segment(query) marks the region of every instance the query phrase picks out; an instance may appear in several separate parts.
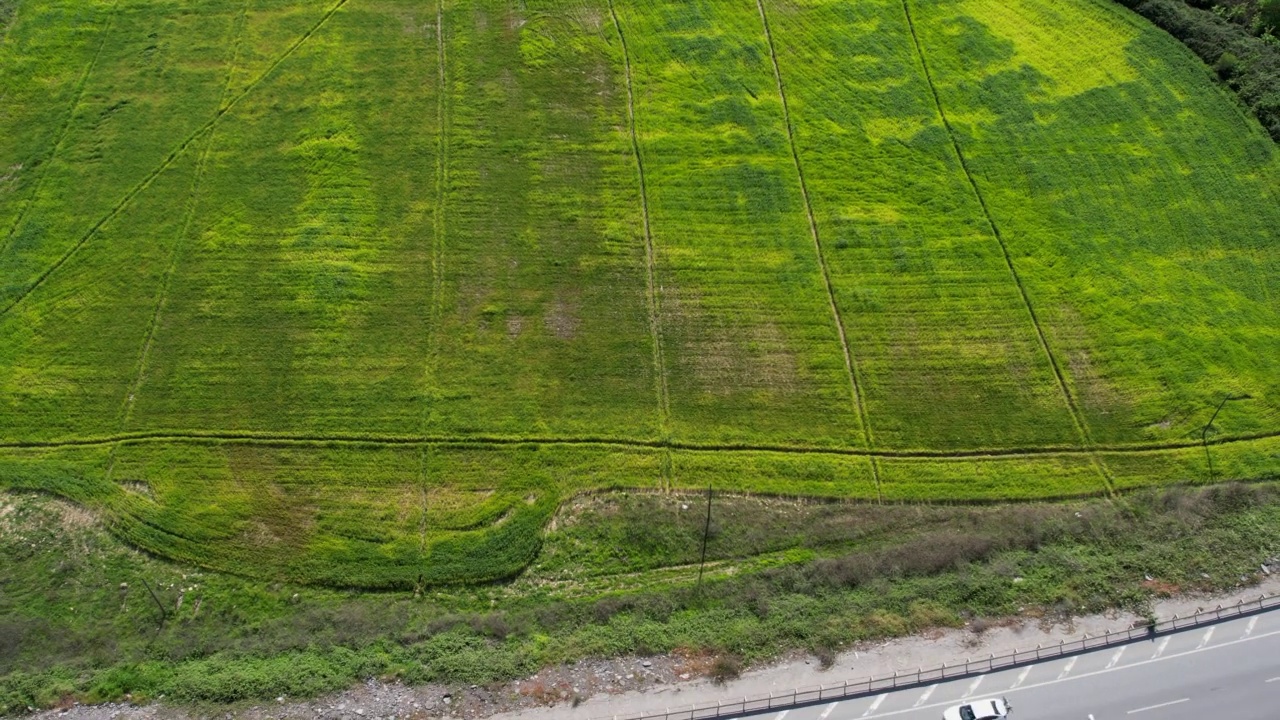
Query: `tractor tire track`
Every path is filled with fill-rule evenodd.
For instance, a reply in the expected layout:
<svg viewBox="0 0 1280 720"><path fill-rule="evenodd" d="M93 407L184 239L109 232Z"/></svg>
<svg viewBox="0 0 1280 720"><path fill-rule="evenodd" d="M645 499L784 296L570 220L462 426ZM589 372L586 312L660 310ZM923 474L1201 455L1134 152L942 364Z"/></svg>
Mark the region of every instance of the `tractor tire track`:
<svg viewBox="0 0 1280 720"><path fill-rule="evenodd" d="M31 191L10 227L0 251L0 256L8 251L18 230L22 225L29 211L35 204L51 166L62 147L76 113L82 102L89 79L97 65L104 49L118 9L118 0L111 7L107 19L100 32L101 38L95 53L78 80L73 100L60 127L48 156L43 159L38 167L38 175ZM12 22L6 30L5 38L12 26Z"/></svg>
<svg viewBox="0 0 1280 720"><path fill-rule="evenodd" d="M608 4L615 30L620 40L623 58L627 103L629 134L637 169L645 248L646 274L646 295L650 333L653 347L653 361L656 378L661 433L665 438L670 432L670 412L669 389L662 338L661 307L657 278L655 246L652 235L646 175L638 136L632 68L628 44L613 1L609 0ZM664 473L664 477L669 481L669 474Z"/></svg>
<svg viewBox="0 0 1280 720"><path fill-rule="evenodd" d="M985 197L975 179L942 103L910 11L909 0L902 0L902 7L920 66L934 102L935 108L945 128L956 158L980 207L989 229L999 245L1007 267L1035 330L1040 347L1048 360L1079 436L1086 450L1092 448L1094 444L1086 421L1071 391L1058 361L1051 349L1045 332L1014 263L1006 241L987 204ZM1116 488L1110 473L1094 452L1089 455L1109 492L1114 494Z"/></svg>
<svg viewBox="0 0 1280 720"><path fill-rule="evenodd" d="M465 436L431 435L332 434L328 435L224 431L170 431L128 432L81 438L40 441L0 440L0 449L17 450L107 446L122 443L188 442L214 444L257 444L267 446L299 446L369 448L439 446L462 447L505 447L527 445L558 446L589 446L699 452L753 452L840 457L874 457L884 459L953 460L1091 456L1097 453L1135 454L1152 453L1209 446L1226 446L1280 437L1280 430L1275 430L1215 438L1202 443L1199 439L1120 445L1097 445L1087 448L1076 445L941 451L849 448L794 445L705 443L608 437L563 436L509 436L487 435Z"/></svg>
<svg viewBox="0 0 1280 720"><path fill-rule="evenodd" d="M432 220L431 275L431 299L428 311L429 319L427 358L424 370L424 404L420 426L424 432L427 427L438 385L441 327L443 320L444 251L446 238L445 219L447 198L449 137L448 132L448 100L447 49L444 26L444 0L437 0L436 11L437 77L436 130L437 134L436 168L435 175L436 189Z"/></svg>
<svg viewBox="0 0 1280 720"><path fill-rule="evenodd" d="M137 371L122 404L120 424L122 430L127 430L138 393L144 381L147 364L161 315L166 304L170 287L182 247L187 239L197 213L199 193L216 132L216 127L210 127L195 168L181 230L174 243L139 354ZM226 77L219 101L221 107L229 94L239 60L248 13L247 0L235 22L233 46Z"/></svg>
<svg viewBox="0 0 1280 720"><path fill-rule="evenodd" d="M874 449L873 435L863 396L859 367L848 342L844 324L835 295L831 278L797 146L785 88L767 13L762 0L756 0L772 64L773 71L783 112L783 118L817 260L820 267L829 304L841 347L853 403L859 416L864 442L869 451ZM878 496L882 497L880 473L876 456L869 456Z"/></svg>
<svg viewBox="0 0 1280 720"><path fill-rule="evenodd" d="M102 217L97 221L56 261L0 311L1 319L20 304L94 237L108 223L120 215L133 199L143 192L198 139L211 129L242 100L250 94L330 20L350 0L339 0L305 33L296 40L261 73L215 112L212 117L182 140L158 165L136 184Z"/></svg>

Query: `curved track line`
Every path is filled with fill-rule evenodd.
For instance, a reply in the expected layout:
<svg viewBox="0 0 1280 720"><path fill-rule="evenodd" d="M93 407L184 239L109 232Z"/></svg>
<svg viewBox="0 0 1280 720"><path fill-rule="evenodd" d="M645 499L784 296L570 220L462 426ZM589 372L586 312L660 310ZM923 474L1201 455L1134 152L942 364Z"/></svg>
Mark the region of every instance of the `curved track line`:
<svg viewBox="0 0 1280 720"><path fill-rule="evenodd" d="M104 446L122 443L153 442L191 442L277 445L379 447L438 445L464 447L539 445L548 446L592 446L702 452L758 452L823 455L838 457L872 457L888 459L951 460L1089 456L1098 453L1135 454L1160 452L1203 447L1199 440L1123 445L1100 445L1087 448L1076 446L1053 446L947 451L876 449L737 443L706 443L602 437L397 435L353 434L311 435L301 434L222 431L152 431L124 433L67 440L35 441L0 441L0 449L48 449ZM1218 438L1204 443L1211 446L1224 446L1269 439L1280 438L1280 429L1252 434Z"/></svg>
<svg viewBox="0 0 1280 720"><path fill-rule="evenodd" d="M35 203L49 171L49 167L57 156L68 133L76 112L83 99L88 80L99 61L113 23L119 5L118 0L112 6L105 23L101 30L101 39L92 59L83 72L77 83L74 98L60 127L50 153L38 166L39 174L29 196L11 225L0 250L0 254L7 251L31 208ZM12 22L6 29L5 38L12 27Z"/></svg>
<svg viewBox="0 0 1280 720"><path fill-rule="evenodd" d="M836 299L831 279L798 150L777 54L763 0L756 0L772 63L772 67L783 112L785 127L804 205L814 249L821 271L830 308L842 350L853 402L862 426L864 442L869 451L874 451L873 436L861 389L859 367L848 343L844 323ZM879 467L874 455L869 455L878 496L882 496Z"/></svg>
<svg viewBox="0 0 1280 720"><path fill-rule="evenodd" d="M653 345L653 361L656 377L661 430L665 436L670 430L670 408L668 383L662 338L660 301L658 291L655 248L651 228L646 177L638 137L630 51L613 0L608 0L608 6L620 41L623 54L630 140L637 168L645 245L646 273L646 296L648 308L650 332Z"/></svg>
<svg viewBox="0 0 1280 720"><path fill-rule="evenodd" d="M902 7L921 68L935 104L936 110L947 132L954 153L988 224L990 231L997 241L1008 269L1035 330L1040 345L1049 362L1079 435L1086 448L1092 448L1094 444L1086 421L1066 381L1057 359L1048 344L1047 337L1014 263L1006 242L970 169L954 130L943 106L909 8L909 0L902 0ZM1109 491L1114 492L1115 486L1110 474L1096 455L1091 455L1096 468Z"/></svg>
<svg viewBox="0 0 1280 720"><path fill-rule="evenodd" d="M1 319L22 302L97 234L107 223L119 216L133 199L148 188L157 177L162 173L200 137L215 126L219 120L255 89L322 27L340 9L350 0L338 0L304 35L297 40L265 70L229 101L215 112L214 116L203 124L182 141L166 156L164 160L128 191L119 202L82 235L75 244L12 301L0 311Z"/></svg>

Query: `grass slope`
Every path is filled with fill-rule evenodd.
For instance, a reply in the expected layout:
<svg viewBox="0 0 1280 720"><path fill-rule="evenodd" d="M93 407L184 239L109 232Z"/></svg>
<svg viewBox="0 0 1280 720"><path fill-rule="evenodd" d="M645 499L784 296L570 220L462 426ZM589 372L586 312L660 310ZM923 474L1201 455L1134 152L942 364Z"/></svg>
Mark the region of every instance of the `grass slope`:
<svg viewBox="0 0 1280 720"><path fill-rule="evenodd" d="M0 299L0 485L52 491L104 511L116 533L155 553L237 573L347 586L404 588L512 577L533 561L554 508L574 494L620 488L698 488L892 502L983 501L1101 495L1154 485L1275 476L1280 470L1280 310L1277 303L1280 152L1177 41L1105 0L864 0L658 0L642 4L589 0L447 0L410 7L392 0L229 0L188 8L157 0L135 3L22 0L5 21L0 63ZM1225 396L1248 396L1224 405L1204 449L1199 432Z"/></svg>

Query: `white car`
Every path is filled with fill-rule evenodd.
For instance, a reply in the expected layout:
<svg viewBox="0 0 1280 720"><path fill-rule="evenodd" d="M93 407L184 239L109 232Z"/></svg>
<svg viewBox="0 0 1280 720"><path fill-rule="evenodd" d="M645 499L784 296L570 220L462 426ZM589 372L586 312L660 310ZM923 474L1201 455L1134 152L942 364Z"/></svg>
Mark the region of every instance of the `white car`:
<svg viewBox="0 0 1280 720"><path fill-rule="evenodd" d="M944 712L943 720L1002 720L1009 717L1010 706L1005 698L989 698L951 707Z"/></svg>

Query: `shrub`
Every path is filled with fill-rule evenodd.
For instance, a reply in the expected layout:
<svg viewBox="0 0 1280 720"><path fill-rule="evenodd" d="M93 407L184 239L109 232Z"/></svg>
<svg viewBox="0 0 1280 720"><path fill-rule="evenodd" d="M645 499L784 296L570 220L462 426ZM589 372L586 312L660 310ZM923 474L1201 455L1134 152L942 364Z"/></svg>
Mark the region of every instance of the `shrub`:
<svg viewBox="0 0 1280 720"><path fill-rule="evenodd" d="M711 678L714 684L721 685L736 679L741 676L743 669L742 661L737 657L733 655L722 655L716 658L712 665L710 673Z"/></svg>

